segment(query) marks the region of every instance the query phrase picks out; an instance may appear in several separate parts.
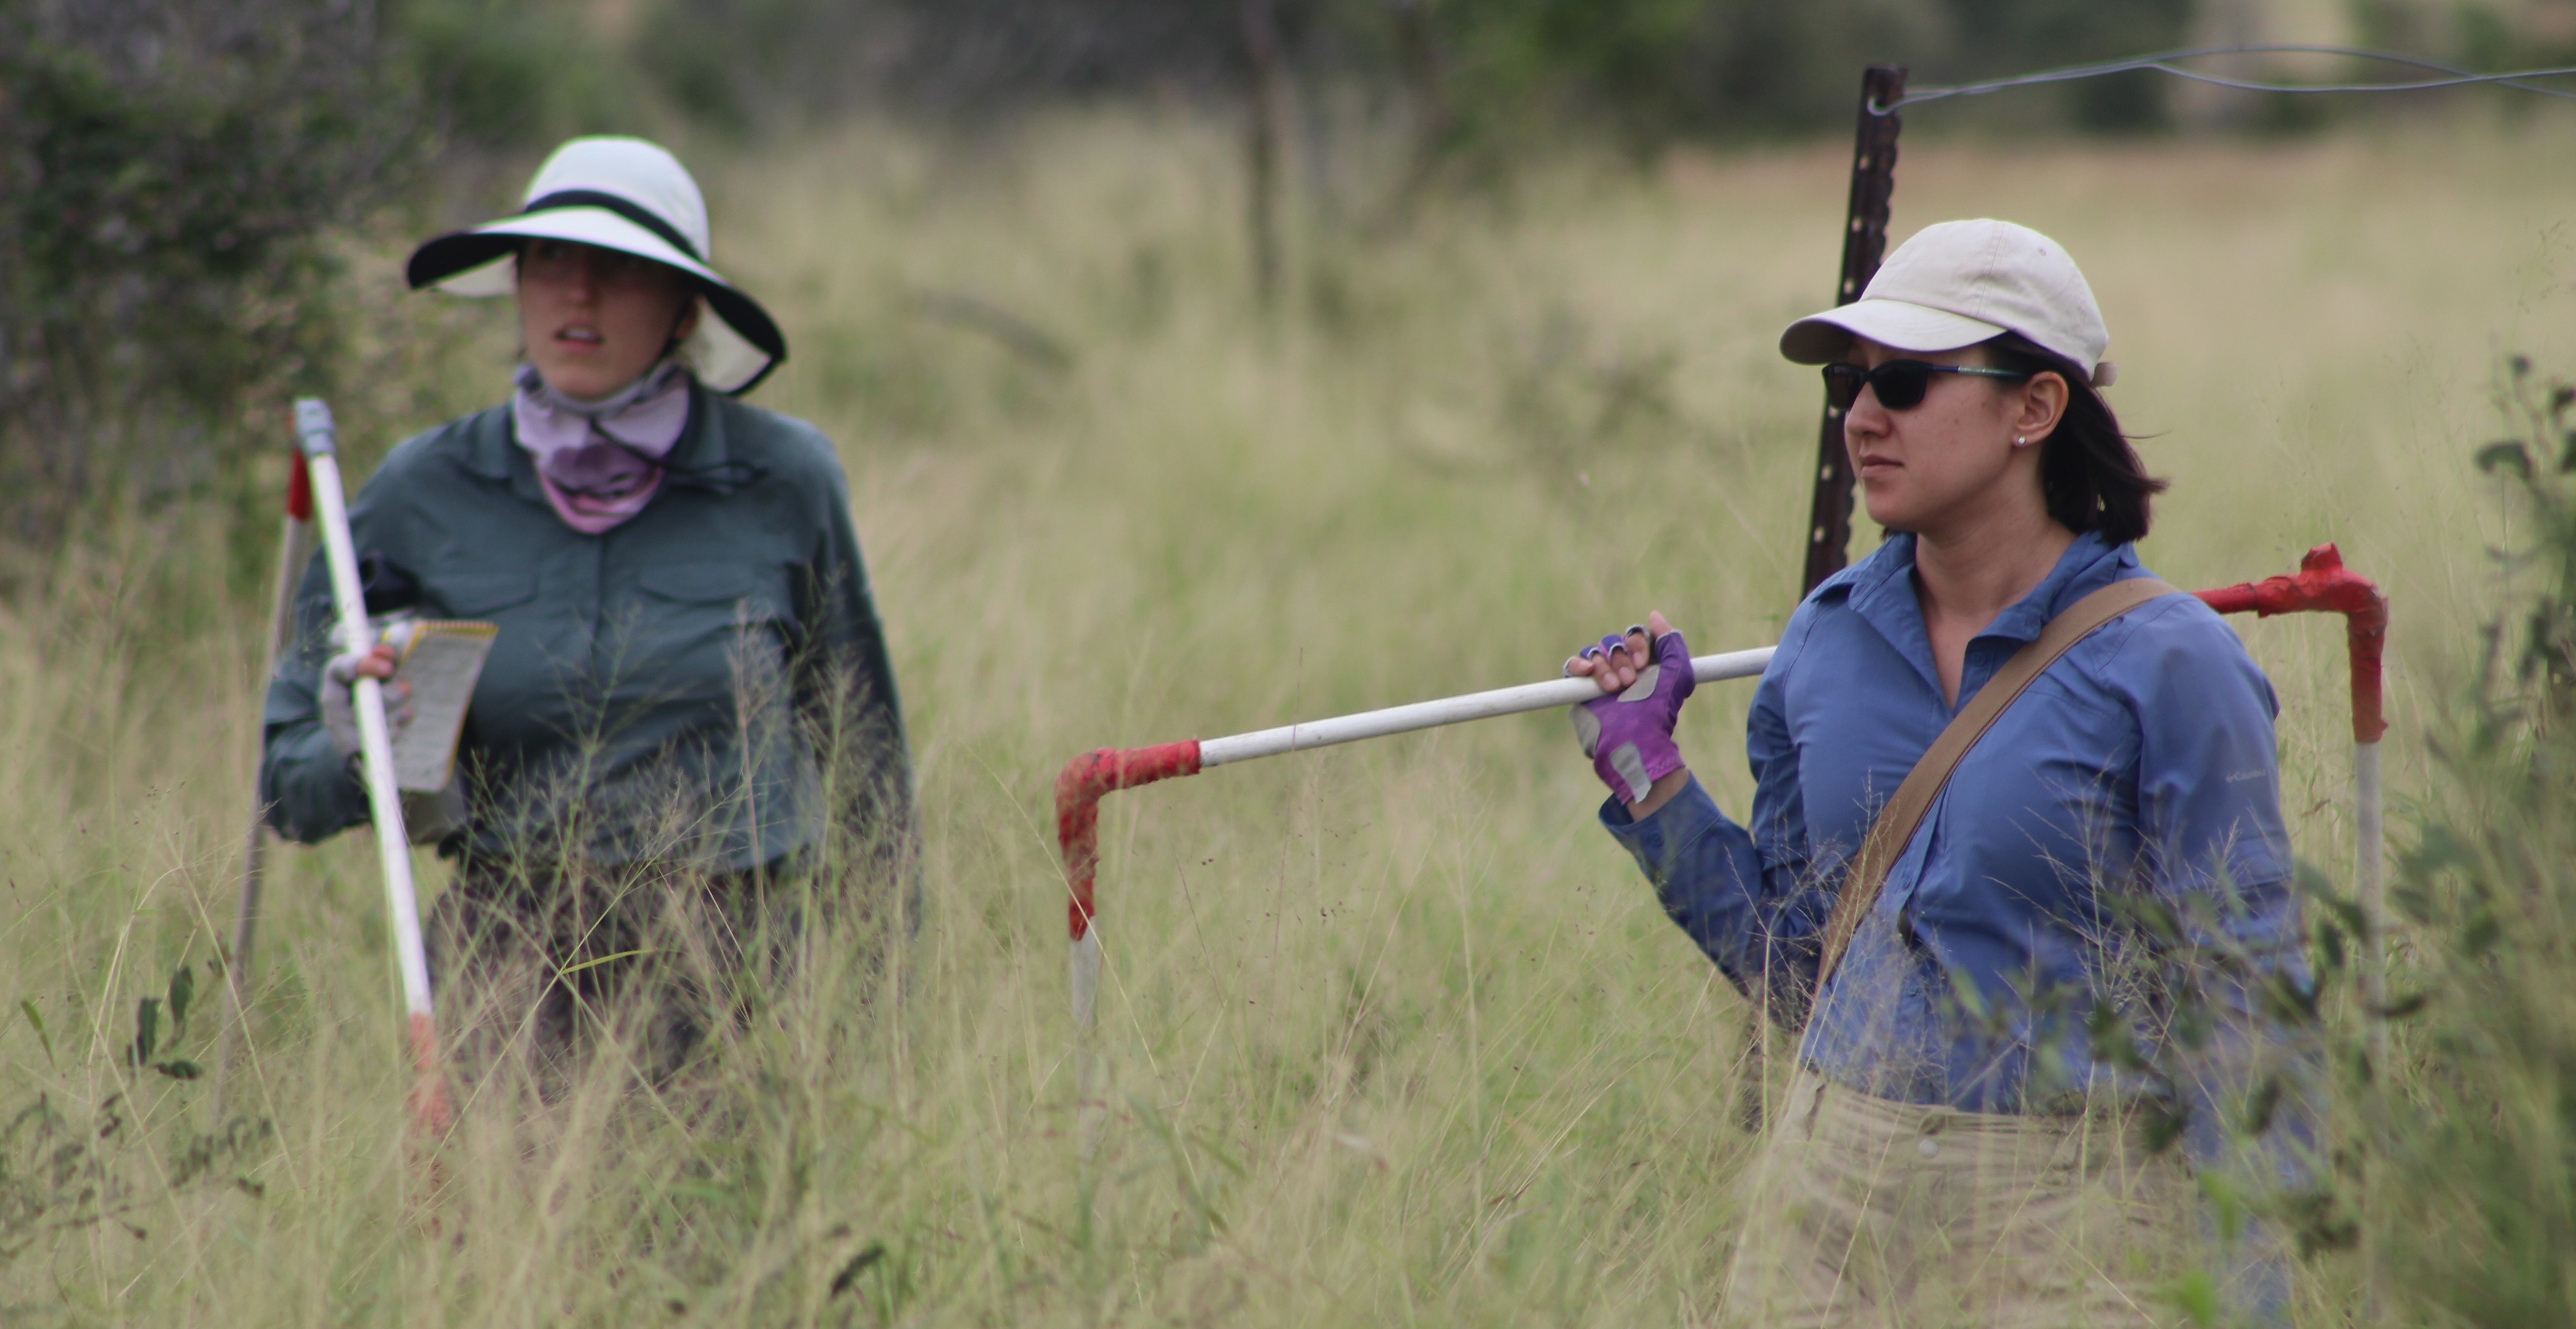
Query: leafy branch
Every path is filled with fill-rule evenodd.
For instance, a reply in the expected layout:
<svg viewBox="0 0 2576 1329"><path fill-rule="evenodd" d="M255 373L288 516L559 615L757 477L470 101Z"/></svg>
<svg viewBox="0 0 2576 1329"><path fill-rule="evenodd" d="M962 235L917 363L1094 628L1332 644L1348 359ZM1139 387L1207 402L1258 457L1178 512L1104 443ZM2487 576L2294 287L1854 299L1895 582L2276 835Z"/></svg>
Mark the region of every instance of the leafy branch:
<svg viewBox="0 0 2576 1329"><path fill-rule="evenodd" d="M52 1092L40 1092L9 1114L0 1129L0 1265L12 1260L49 1235L113 1222L140 1240L146 1233L130 1216L171 1196L201 1188L231 1188L257 1199L265 1190L251 1173L272 1146L272 1122L235 1116L210 1132L183 1130L156 1147L148 1111L124 1089L105 1097L82 1121L65 1112ZM148 1070L186 1087L201 1078L200 1063L181 1055L196 1004L197 980L193 965L178 965L162 994L138 999L133 1035L117 1051L119 1069L133 1075ZM53 1062L57 1051L35 1001L21 1000L19 1011ZM182 1121L191 1116L183 1100L173 1115Z"/></svg>

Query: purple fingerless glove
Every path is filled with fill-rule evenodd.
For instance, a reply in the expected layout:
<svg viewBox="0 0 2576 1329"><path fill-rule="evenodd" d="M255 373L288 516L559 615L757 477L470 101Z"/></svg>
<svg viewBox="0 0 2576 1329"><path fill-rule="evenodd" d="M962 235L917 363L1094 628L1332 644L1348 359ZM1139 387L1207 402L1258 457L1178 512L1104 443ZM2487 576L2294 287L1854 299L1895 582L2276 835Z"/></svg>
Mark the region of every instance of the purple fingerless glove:
<svg viewBox="0 0 2576 1329"><path fill-rule="evenodd" d="M1648 796L1654 781L1685 765L1672 734L1682 705L1696 688L1690 655L1681 632L1668 632L1654 643L1655 661L1640 672L1635 682L1619 695L1602 697L1570 707L1570 715L1585 754L1592 758L1597 775L1623 804L1631 807ZM1612 634L1586 655L1605 654L1624 642L1624 636Z"/></svg>

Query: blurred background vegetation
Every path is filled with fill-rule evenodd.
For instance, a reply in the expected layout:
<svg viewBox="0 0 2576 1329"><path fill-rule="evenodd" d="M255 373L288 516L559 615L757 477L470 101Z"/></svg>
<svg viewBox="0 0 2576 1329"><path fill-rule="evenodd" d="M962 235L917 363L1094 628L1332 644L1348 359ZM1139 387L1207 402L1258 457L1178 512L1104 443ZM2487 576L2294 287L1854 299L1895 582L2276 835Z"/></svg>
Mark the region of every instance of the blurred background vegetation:
<svg viewBox="0 0 2576 1329"><path fill-rule="evenodd" d="M1250 120L1260 226L1295 192L1307 217L1384 230L1429 188L1488 188L1567 143L1608 143L1641 162L1677 144L1736 144L1845 133L1862 64L1907 63L1917 84L1972 79L2188 44L2343 38L2495 68L2576 57L2576 3L2556 0L1825 0L1790 6L1758 0L83 0L0 0L0 534L20 561L53 547L81 508L225 492L295 391L364 396L390 357L423 354L417 327L370 337L344 261L350 245L475 216L505 201L535 151L571 132L625 130L678 139L741 140L870 114L972 137L1066 103L1138 102ZM2356 108L2219 98L2140 74L1948 106L1912 131L2047 135L2292 130ZM1272 178L1294 156L1294 186Z"/></svg>

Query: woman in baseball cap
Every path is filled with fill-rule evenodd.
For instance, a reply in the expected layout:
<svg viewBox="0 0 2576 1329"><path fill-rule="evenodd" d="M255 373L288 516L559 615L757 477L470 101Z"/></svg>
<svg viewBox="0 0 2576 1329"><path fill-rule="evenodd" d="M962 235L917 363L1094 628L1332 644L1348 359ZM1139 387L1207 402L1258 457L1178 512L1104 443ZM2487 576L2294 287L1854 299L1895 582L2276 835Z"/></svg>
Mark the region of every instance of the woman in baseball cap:
<svg viewBox="0 0 2576 1329"><path fill-rule="evenodd" d="M813 915L802 883L830 864L818 903L883 923L913 916L909 763L895 686L834 446L811 426L739 401L786 357L786 341L766 310L716 269L707 209L694 179L668 151L637 138L591 137L568 141L542 164L514 215L421 244L407 264L411 286L470 296L513 296L523 349L503 402L403 442L370 477L350 510L353 537L371 569L371 611L494 622L499 631L475 689L443 814L425 829L458 868L429 919L432 962L457 1026L520 1036L555 1085L593 1033L633 1034L651 1071L668 1075L703 1041L717 983L744 969L746 945L786 955L785 936ZM329 585L318 560L300 591L308 647L281 666L267 700L262 784L279 830L307 843L367 820L346 694L354 674L398 678L391 649L332 659Z"/></svg>
<svg viewBox="0 0 2576 1329"><path fill-rule="evenodd" d="M2298 1182L2309 1120L2294 1091L2254 1149L2229 1144L2256 1084L2305 1065L2301 1048L2254 1014L2261 984L2304 990L2303 926L2279 802L2271 686L2213 611L2152 579L2135 555L2157 491L2106 402L2108 332L2088 284L2061 246L2027 227L1978 219L1929 226L1894 252L1857 301L1792 323L1780 341L1788 360L1821 367L1871 516L1890 533L1878 550L1817 586L1793 615L1752 702L1747 742L1756 789L1745 825L1726 817L1688 771L1672 729L1692 682L1688 648L1659 613L1566 662L1605 693L1576 709L1578 736L1611 794L1599 818L1641 866L1673 919L1796 1042L1794 1076L1758 1165L1726 1292L1729 1324L2156 1324L2158 1288L2199 1262L2186 1164L2152 1146L2140 1118L2184 1123L2190 1166L2221 1174L2211 1193L2240 1195ZM2258 1229L2218 1255L2237 1314L2277 1315L2287 1286L2275 1243ZM2207 1038L2167 1039L2200 1021Z"/></svg>

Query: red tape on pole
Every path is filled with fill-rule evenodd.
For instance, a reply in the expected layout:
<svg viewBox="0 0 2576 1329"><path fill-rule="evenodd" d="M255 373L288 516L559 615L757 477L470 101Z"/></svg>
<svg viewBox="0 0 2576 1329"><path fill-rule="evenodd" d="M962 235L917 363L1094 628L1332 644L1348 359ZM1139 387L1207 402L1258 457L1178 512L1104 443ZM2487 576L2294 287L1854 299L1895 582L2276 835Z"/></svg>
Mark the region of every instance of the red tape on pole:
<svg viewBox="0 0 2576 1329"><path fill-rule="evenodd" d="M2384 733L2382 662L2388 619L2388 601L2374 584L2345 568L2336 545L2330 543L2308 550L2297 573L2195 594L2220 614L2252 612L2261 617L2300 612L2334 612L2346 616L2353 731L2356 743L2376 743Z"/></svg>
<svg viewBox="0 0 2576 1329"><path fill-rule="evenodd" d="M1060 852L1069 895L1068 916L1070 938L1078 942L1087 934L1094 911L1094 890L1098 858L1097 839L1098 802L1108 793L1174 777L1194 775L1200 770L1200 750L1196 739L1138 748L1094 750L1071 759L1057 777L1055 792Z"/></svg>
<svg viewBox="0 0 2576 1329"><path fill-rule="evenodd" d="M409 1106L420 1140L434 1141L444 1137L454 1126L455 1118L441 1064L437 1036L430 1015L415 1012L409 1016L409 1040L414 1062L415 1078L409 1097Z"/></svg>
<svg viewBox="0 0 2576 1329"><path fill-rule="evenodd" d="M314 501L309 472L300 451L292 455L290 466L290 485L286 502L286 514L295 521L309 523L314 517Z"/></svg>

